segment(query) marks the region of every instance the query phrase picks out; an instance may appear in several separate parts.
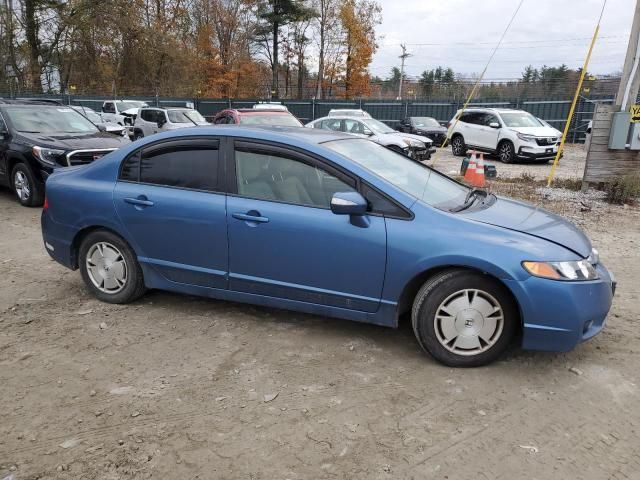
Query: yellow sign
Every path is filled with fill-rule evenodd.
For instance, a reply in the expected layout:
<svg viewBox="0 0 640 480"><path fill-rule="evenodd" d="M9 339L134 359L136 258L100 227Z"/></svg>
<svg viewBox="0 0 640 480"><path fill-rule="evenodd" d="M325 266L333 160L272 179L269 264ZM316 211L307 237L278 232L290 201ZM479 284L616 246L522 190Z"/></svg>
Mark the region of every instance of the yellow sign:
<svg viewBox="0 0 640 480"><path fill-rule="evenodd" d="M630 110L631 116L631 123L640 123L640 105L636 104L637 105L632 105Z"/></svg>

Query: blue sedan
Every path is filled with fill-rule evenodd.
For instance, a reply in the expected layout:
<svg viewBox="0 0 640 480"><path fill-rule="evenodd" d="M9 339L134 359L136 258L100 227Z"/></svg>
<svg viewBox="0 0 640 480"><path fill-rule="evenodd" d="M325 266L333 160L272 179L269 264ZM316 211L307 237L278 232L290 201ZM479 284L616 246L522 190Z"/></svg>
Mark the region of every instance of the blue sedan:
<svg viewBox="0 0 640 480"><path fill-rule="evenodd" d="M101 301L127 304L151 288L287 309L394 327L402 314L410 312L413 329L420 345L440 362L452 366L479 366L495 360L516 337L526 349L566 351L602 331L615 289L615 282L584 233L564 219L533 206L470 188L367 139L316 129L218 127L170 131L126 146L89 165L58 170L47 182L47 198L41 218L45 249L58 262L71 269L79 269L87 288Z"/></svg>

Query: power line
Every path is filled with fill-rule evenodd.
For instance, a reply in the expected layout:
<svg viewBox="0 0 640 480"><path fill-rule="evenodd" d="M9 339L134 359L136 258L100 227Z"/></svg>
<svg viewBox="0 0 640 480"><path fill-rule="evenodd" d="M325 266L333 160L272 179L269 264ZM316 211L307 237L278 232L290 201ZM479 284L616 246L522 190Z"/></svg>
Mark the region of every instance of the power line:
<svg viewBox="0 0 640 480"><path fill-rule="evenodd" d="M574 37L576 38L555 39L535 40L502 42L508 45L534 43L554 43L587 40L591 40L591 37ZM438 46L461 45L469 45L473 46L478 45L484 45L495 46L494 42L448 42L444 43L406 43L406 45L413 46ZM601 37L601 39L626 38L625 36L619 35L613 36ZM392 46L395 44L390 44L387 46Z"/></svg>

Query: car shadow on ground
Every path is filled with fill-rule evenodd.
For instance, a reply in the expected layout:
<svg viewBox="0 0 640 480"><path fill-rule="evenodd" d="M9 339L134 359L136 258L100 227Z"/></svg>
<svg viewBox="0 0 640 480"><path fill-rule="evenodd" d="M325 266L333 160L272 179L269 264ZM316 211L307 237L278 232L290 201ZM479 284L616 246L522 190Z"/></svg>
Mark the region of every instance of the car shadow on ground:
<svg viewBox="0 0 640 480"><path fill-rule="evenodd" d="M427 367L446 369L451 368L439 363L421 348L416 339L412 328L410 316L406 314L401 316L397 329L365 323L248 304L185 295L157 290L151 290L135 304L151 303L177 316L184 315L185 311L194 314L210 315L223 314L241 317L243 322L249 322L248 328L257 327L264 328L266 323L276 329L285 326L293 326L304 329L313 338L318 338L318 345L329 340L337 344L347 344L355 339L385 351L393 358L402 358L412 365L421 364ZM498 361L479 369L512 368L521 368L523 364L536 368L536 374L546 371L553 371L571 359L572 353L535 352L522 350L519 346L522 337L518 333L508 349ZM587 354L584 345L577 347Z"/></svg>

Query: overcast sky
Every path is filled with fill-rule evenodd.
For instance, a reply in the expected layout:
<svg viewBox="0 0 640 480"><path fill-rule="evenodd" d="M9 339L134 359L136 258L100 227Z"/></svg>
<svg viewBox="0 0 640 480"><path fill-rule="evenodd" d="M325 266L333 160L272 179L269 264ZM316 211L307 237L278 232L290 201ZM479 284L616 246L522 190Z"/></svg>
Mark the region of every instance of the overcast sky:
<svg viewBox="0 0 640 480"><path fill-rule="evenodd" d="M408 50L413 56L406 60L406 71L409 76L419 76L422 71L441 65L453 68L456 73L469 74L480 73L518 4L518 0L379 0L382 6L383 23L376 29L380 36L379 47L370 69L372 75L387 77L391 68L399 65L400 43L406 43ZM531 64L538 67L543 65L556 66L564 63L573 69L582 66L602 5L602 0L525 0L501 47L485 75L486 79L519 78L525 66ZM599 37L588 71L598 74L619 72L623 64L636 0L608 0L601 26Z"/></svg>

